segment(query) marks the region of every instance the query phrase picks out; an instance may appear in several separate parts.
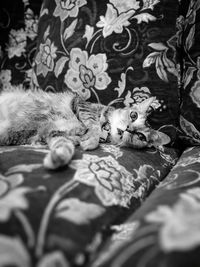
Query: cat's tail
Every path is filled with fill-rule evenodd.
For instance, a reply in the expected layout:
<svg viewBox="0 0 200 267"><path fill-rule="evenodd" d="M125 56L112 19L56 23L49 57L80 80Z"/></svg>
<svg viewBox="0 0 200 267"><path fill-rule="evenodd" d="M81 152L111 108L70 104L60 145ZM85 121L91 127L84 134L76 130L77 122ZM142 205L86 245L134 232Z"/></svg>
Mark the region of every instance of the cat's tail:
<svg viewBox="0 0 200 267"><path fill-rule="evenodd" d="M43 163L45 168L53 170L57 169L66 165L69 163L73 156L75 151L75 145L73 141L71 139L64 136L54 136L50 138L49 137L48 144L50 150L49 152L44 159L44 161Z"/></svg>

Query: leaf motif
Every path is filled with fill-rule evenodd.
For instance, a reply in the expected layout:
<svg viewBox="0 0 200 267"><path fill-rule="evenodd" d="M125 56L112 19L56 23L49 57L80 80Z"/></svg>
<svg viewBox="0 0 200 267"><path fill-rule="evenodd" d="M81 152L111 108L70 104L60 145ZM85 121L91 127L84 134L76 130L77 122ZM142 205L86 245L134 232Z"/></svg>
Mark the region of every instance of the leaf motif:
<svg viewBox="0 0 200 267"><path fill-rule="evenodd" d="M193 67L189 67L186 72L185 74L184 83L184 89L186 89L191 80L192 80L194 72L196 69Z"/></svg>
<svg viewBox="0 0 200 267"><path fill-rule="evenodd" d="M54 251L56 252L52 252L48 254L47 254L42 258L37 266L40 267L57 267L55 266L62 267L70 267L70 265L64 256L60 251Z"/></svg>
<svg viewBox="0 0 200 267"><path fill-rule="evenodd" d="M6 152L12 152L16 150L18 148L9 148L5 147L7 148L1 148L2 150L1 149L0 154L2 154Z"/></svg>
<svg viewBox="0 0 200 267"><path fill-rule="evenodd" d="M50 26L49 25L44 33L43 39L46 40L49 34L50 30Z"/></svg>
<svg viewBox="0 0 200 267"><path fill-rule="evenodd" d="M95 219L103 214L105 210L104 208L96 204L83 202L78 199L74 198L68 198L70 199L65 199L59 203L59 204L56 209L56 215L54 215L58 218L62 218L72 222L79 225L84 224L88 224L93 219Z"/></svg>
<svg viewBox="0 0 200 267"><path fill-rule="evenodd" d="M100 21L95 25L99 28L103 28L103 37L105 38L110 35L114 32L116 33L120 33L123 31L123 27L126 27L130 25L129 19L132 17L135 12L134 10L129 10L129 11L125 13L121 13L119 16L117 10L111 4L107 4L107 10L105 16L100 16Z"/></svg>
<svg viewBox="0 0 200 267"><path fill-rule="evenodd" d="M162 43L151 43L149 44L148 45L148 46L158 51L163 51L168 49L169 48Z"/></svg>
<svg viewBox="0 0 200 267"><path fill-rule="evenodd" d="M0 235L0 266L7 266L26 267L31 267L30 258L25 247L19 238L11 238L7 236Z"/></svg>
<svg viewBox="0 0 200 267"><path fill-rule="evenodd" d="M44 16L45 14L48 15L49 13L49 11L46 7L45 9L42 9L40 15L40 17Z"/></svg>
<svg viewBox="0 0 200 267"><path fill-rule="evenodd" d="M8 190L9 188L8 184L4 181L2 180L0 180L0 196L4 195Z"/></svg>
<svg viewBox="0 0 200 267"><path fill-rule="evenodd" d="M6 179L9 183L12 189L13 188L14 188L18 186L23 183L24 179L23 175L18 173L17 174L13 174L6 177L5 176L5 181Z"/></svg>
<svg viewBox="0 0 200 267"><path fill-rule="evenodd" d="M62 72L66 62L70 59L64 56L62 57L57 61L55 66L55 70L54 73L55 71L55 75L58 79L58 77Z"/></svg>
<svg viewBox="0 0 200 267"><path fill-rule="evenodd" d="M86 25L85 30L85 35L84 33L83 38L86 38L87 40L87 45L89 43L92 38L94 31L94 27L89 26L91 25Z"/></svg>
<svg viewBox="0 0 200 267"><path fill-rule="evenodd" d="M158 56L160 56L160 52L153 52L149 54L146 58L143 63L143 68L149 67L153 64L154 64Z"/></svg>
<svg viewBox="0 0 200 267"><path fill-rule="evenodd" d="M198 142L200 142L200 133L194 125L193 123L192 123L182 116L180 116L180 125L182 130L194 140Z"/></svg>
<svg viewBox="0 0 200 267"><path fill-rule="evenodd" d="M126 85L126 75L128 70L133 70L133 68L131 67L127 69L125 73L121 73L121 77L119 78L121 78L118 82L118 88L117 86L114 90L118 92L118 97L120 97L123 93L125 89Z"/></svg>
<svg viewBox="0 0 200 267"><path fill-rule="evenodd" d="M161 57L157 57L156 62L156 71L160 79L161 79L166 82L168 82L167 74L164 68L163 61L162 63Z"/></svg>
<svg viewBox="0 0 200 267"><path fill-rule="evenodd" d="M78 21L78 19L76 19L69 25L70 26L66 28L64 32L63 37L65 41L73 35Z"/></svg>
<svg viewBox="0 0 200 267"><path fill-rule="evenodd" d="M132 92L128 91L126 96L124 100L124 104L126 107L130 107L132 103L133 105L134 101L132 97L131 98L131 93Z"/></svg>
<svg viewBox="0 0 200 267"><path fill-rule="evenodd" d="M10 168L9 169L5 174L6 175L8 175L19 172L24 172L29 173L36 169L40 168L44 165L40 164L21 164L14 166Z"/></svg>
<svg viewBox="0 0 200 267"><path fill-rule="evenodd" d="M143 6L142 10L149 9L153 10L154 6L160 2L160 0L150 0L152 1L147 0L143 0L144 3Z"/></svg>
<svg viewBox="0 0 200 267"><path fill-rule="evenodd" d="M154 16L148 13L144 13L136 15L133 17L137 19L137 23L139 24L143 22L149 23L147 22L151 21L155 21L157 18Z"/></svg>
<svg viewBox="0 0 200 267"><path fill-rule="evenodd" d="M186 39L186 49L189 50L190 50L190 49L192 46L194 41L195 29L195 23L190 30L190 31Z"/></svg>
<svg viewBox="0 0 200 267"><path fill-rule="evenodd" d="M168 59L166 54L164 51L163 56L163 61L165 66L167 70L167 71L176 76L178 75L177 71L175 67L175 64L169 59Z"/></svg>

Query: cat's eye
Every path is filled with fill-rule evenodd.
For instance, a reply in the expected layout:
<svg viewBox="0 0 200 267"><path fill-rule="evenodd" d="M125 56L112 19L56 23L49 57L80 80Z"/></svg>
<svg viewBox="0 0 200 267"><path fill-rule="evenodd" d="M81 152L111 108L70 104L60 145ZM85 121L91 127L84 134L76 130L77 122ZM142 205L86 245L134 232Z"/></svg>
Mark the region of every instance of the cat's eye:
<svg viewBox="0 0 200 267"><path fill-rule="evenodd" d="M118 128L117 127L117 131L120 136L123 135L124 131Z"/></svg>
<svg viewBox="0 0 200 267"><path fill-rule="evenodd" d="M107 121L104 125L103 123L102 129L106 131L110 131L110 125Z"/></svg>
<svg viewBox="0 0 200 267"><path fill-rule="evenodd" d="M137 132L138 138L139 136L140 141L145 142L147 142L147 140L144 134L140 132Z"/></svg>
<svg viewBox="0 0 200 267"><path fill-rule="evenodd" d="M133 111L131 111L130 116L132 122L134 122L138 117L138 116L137 112Z"/></svg>

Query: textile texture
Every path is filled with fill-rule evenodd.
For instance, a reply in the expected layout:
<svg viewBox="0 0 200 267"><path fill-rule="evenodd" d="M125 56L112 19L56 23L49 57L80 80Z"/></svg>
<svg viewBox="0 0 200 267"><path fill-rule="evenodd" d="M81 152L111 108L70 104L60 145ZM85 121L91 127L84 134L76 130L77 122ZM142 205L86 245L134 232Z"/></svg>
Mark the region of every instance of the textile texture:
<svg viewBox="0 0 200 267"><path fill-rule="evenodd" d="M150 124L155 128L159 128L170 135L172 142L175 138L179 111L178 85L177 80L176 45L177 38L176 31L176 20L178 16L178 0L155 0L151 1L143 0L124 1L118 0L82 0L76 1L44 0L39 20L38 31L38 41L36 55L34 61L34 74L33 81L36 86L40 86L44 91L63 91L67 88L77 93L86 100L108 104L117 103L117 106L128 106L151 96L156 96L160 104L160 108L153 113L150 119Z"/></svg>
<svg viewBox="0 0 200 267"><path fill-rule="evenodd" d="M37 31L38 23L39 13L41 6L42 0L32 0L28 1L16 0L15 1L9 0L1 2L0 15L0 84L0 91L6 91L11 89L17 85L22 88L23 87L30 87L32 68L32 63L36 48Z"/></svg>
<svg viewBox="0 0 200 267"><path fill-rule="evenodd" d="M177 160L177 153L172 149L168 149L164 152L154 150L140 151L129 149L120 149L110 145L101 145L99 149L88 153L78 150L69 166L59 171L46 171L42 165L42 161L48 150L44 148L35 148L27 146L15 147L1 147L0 153L0 265L24 267L38 266L42 267L51 266L60 266L85 265L96 247L110 234L109 225L122 222L131 213L136 209L150 192L168 173Z"/></svg>
<svg viewBox="0 0 200 267"><path fill-rule="evenodd" d="M96 250L96 254L91 260L90 266L104 266L132 267L134 262L134 267L142 266L147 267L163 266L170 267L185 267L190 266L199 267L200 237L199 227L200 205L200 169L199 165L200 153L199 147L191 147L186 150L179 159L177 163L165 180L158 186L138 210L125 222L119 225L112 226L113 233L112 237L108 240L106 245Z"/></svg>
<svg viewBox="0 0 200 267"><path fill-rule="evenodd" d="M179 31L180 33L179 38L180 38L179 42L181 46L182 68L183 66L182 72L181 97L181 107L180 126L183 133L182 138L186 144L200 144L200 99L199 95L200 77L200 51L199 47L200 37L200 0L194 1L182 1L181 15L179 18Z"/></svg>

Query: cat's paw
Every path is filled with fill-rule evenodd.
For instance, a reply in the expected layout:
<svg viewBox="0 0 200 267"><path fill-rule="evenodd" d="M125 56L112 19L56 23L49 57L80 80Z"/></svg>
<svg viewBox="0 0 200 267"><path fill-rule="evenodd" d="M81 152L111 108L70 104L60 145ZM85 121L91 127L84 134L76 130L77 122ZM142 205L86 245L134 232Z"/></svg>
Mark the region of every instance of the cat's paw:
<svg viewBox="0 0 200 267"><path fill-rule="evenodd" d="M68 143L68 146L59 147L52 150L48 153L44 159L43 164L45 168L53 170L57 169L64 166L68 164L72 157L74 153L74 147L72 144L70 148Z"/></svg>
<svg viewBox="0 0 200 267"><path fill-rule="evenodd" d="M85 138L82 140L81 139L80 145L83 150L93 150L97 148L99 144L99 138L94 136L89 136L91 137Z"/></svg>
<svg viewBox="0 0 200 267"><path fill-rule="evenodd" d="M87 129L84 125L77 125L79 126L74 126L69 133L69 135L76 136L82 136L86 133Z"/></svg>

